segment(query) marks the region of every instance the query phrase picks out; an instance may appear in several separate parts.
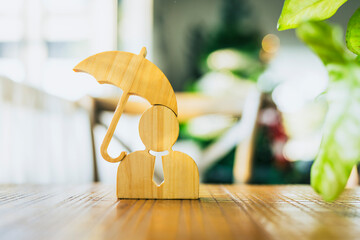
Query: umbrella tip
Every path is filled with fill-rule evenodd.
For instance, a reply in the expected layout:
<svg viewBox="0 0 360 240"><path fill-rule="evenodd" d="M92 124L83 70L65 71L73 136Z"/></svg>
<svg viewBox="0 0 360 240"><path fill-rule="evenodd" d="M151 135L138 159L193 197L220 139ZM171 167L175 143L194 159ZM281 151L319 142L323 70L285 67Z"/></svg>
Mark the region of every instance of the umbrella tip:
<svg viewBox="0 0 360 240"><path fill-rule="evenodd" d="M147 54L147 52L146 47L142 47L142 48L139 55L144 57L145 58Z"/></svg>

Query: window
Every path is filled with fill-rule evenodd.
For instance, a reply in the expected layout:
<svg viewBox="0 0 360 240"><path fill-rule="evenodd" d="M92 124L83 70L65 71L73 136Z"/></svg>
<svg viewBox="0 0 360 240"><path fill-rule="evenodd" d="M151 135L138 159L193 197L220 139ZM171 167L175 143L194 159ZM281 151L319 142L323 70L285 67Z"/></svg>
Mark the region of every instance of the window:
<svg viewBox="0 0 360 240"><path fill-rule="evenodd" d="M42 89L50 93L69 99L76 99L89 92L96 86L96 82L90 82L84 75L72 73L72 68L85 57L98 52L116 49L117 41L117 0L111 0L14 0L10 1L0 0L0 74L10 78L15 81L22 82Z"/></svg>

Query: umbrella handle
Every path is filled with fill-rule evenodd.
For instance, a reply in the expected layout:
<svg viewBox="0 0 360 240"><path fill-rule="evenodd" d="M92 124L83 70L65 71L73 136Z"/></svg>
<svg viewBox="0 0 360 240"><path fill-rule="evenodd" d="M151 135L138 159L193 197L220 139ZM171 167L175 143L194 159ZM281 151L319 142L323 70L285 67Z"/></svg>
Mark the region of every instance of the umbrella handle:
<svg viewBox="0 0 360 240"><path fill-rule="evenodd" d="M119 102L117 106L113 117L105 136L100 149L102 157L107 161L113 163L120 162L128 154L125 152L121 152L119 156L115 158L113 158L109 155L107 150L114 133L119 120L124 109L125 104L128 100L129 96L128 92L123 92L123 93Z"/></svg>

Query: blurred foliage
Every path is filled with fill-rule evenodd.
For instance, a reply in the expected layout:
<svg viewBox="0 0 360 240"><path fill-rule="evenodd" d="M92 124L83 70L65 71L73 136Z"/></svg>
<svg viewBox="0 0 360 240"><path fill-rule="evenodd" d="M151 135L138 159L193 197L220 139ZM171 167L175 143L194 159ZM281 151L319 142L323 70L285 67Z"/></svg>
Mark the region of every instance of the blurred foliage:
<svg viewBox="0 0 360 240"><path fill-rule="evenodd" d="M353 52L358 55L360 55L360 9L358 9L353 15L350 19L348 23L348 26L346 34L346 43L348 48Z"/></svg>
<svg viewBox="0 0 360 240"><path fill-rule="evenodd" d="M326 94L329 107L325 122L320 150L311 171L311 183L314 189L327 201L333 201L339 196L345 187L352 169L360 160L360 117L359 113L360 103L360 64L357 58L348 52L342 40L342 34L339 27L331 26L324 22L318 22L332 16L337 10L346 0L317 1L309 0L286 0L279 21L278 26L279 30L283 30L298 27L297 32L298 37L308 45L321 59L328 70L330 82ZM349 21L346 37L347 47L355 53L360 53L360 34L359 30L360 24L360 13L358 9Z"/></svg>
<svg viewBox="0 0 360 240"><path fill-rule="evenodd" d="M225 156L208 170L205 175L203 181L209 183L232 183L233 181L233 170L235 154L235 148L232 150Z"/></svg>
<svg viewBox="0 0 360 240"><path fill-rule="evenodd" d="M271 137L272 133L271 134L272 129L268 127L263 125L259 126L255 143L253 168L250 179L249 183L254 184L308 184L310 177L310 167L313 162L305 162L299 161L297 162L279 161L275 158L273 151L271 147L274 141Z"/></svg>
<svg viewBox="0 0 360 240"><path fill-rule="evenodd" d="M261 48L261 36L257 31L251 30L246 26L246 21L252 14L245 0L224 0L222 3L219 25L214 29L204 29L203 25L194 26L190 31L188 36L189 42L188 62L189 75L185 90L187 91L202 92L198 84L207 73L214 72L222 72L216 76L216 85L220 84L224 84L226 80L232 81L236 77L237 81L248 80L256 81L258 76L263 72L264 66L259 59L259 55ZM235 148L212 166L204 176L204 181L212 183L231 183L233 180L233 169ZM190 139L196 142L198 146L204 149L216 141L221 134L210 132L201 137L191 131L191 122L180 125L180 139ZM212 53L214 55L229 54L240 62L246 63L246 66L237 66L233 68L221 69L212 69L209 65L209 58ZM235 122L230 120L229 127ZM205 82L204 86L209 86L208 82ZM226 129L224 128L220 133Z"/></svg>
<svg viewBox="0 0 360 240"><path fill-rule="evenodd" d="M197 91L208 94L214 93L213 88L217 94L221 93L227 95L232 94L237 97L245 86L244 81L255 83L265 69L266 65L260 58L262 49L262 34L254 27L249 27L249 19L253 15L245 0L224 0L221 12L221 22L215 29L207 30L200 26L195 26L189 33L189 47L188 61L190 74L186 90L191 91ZM290 163L282 157L276 157L273 148L275 139L274 134L282 131L282 122L278 121L276 126L270 126L262 125L257 133L252 176L250 182L259 184L307 183L309 182L309 166L295 166L296 164ZM203 181L209 183L233 183L233 168L235 156L235 147L206 172ZM181 125L180 138L193 140L203 149L218 140L219 134L210 132L201 136L192 132L189 122ZM226 85L230 90L223 90ZM238 119L228 125L234 124Z"/></svg>
<svg viewBox="0 0 360 240"><path fill-rule="evenodd" d="M347 0L285 0L283 8L277 26L280 31L299 27L303 23L307 21L320 21L325 20L333 16L337 11ZM350 19L348 25L346 35L346 42L348 49L354 53L360 55L360 7L353 15Z"/></svg>
<svg viewBox="0 0 360 240"><path fill-rule="evenodd" d="M359 113L360 105L360 64L355 57L346 51L344 43L340 40L342 35L338 28L331 26L324 22L307 22L300 25L297 31L299 38L305 42L320 58L328 69L330 80L326 95L329 103L329 109L325 121L323 137L321 147L311 173L311 183L315 190L320 193L325 200L332 201L338 197L345 187L353 166L359 162L360 156L360 117Z"/></svg>
<svg viewBox="0 0 360 240"><path fill-rule="evenodd" d="M261 48L261 34L257 31L253 29L249 30L247 24L247 20L251 15L252 13L245 0L224 0L222 2L223 6L221 12L221 20L218 26L214 29L208 30L204 29L202 25L195 26L190 30L189 35L188 69L190 69L186 90L190 91L194 89L194 84L202 75L210 70L207 64L207 59L210 54L218 50L225 49L231 49L238 51L255 60L258 64L257 68L250 73L245 71L233 70L231 71L236 75L243 78L257 79L257 76L264 70L264 66L259 62L259 55Z"/></svg>
<svg viewBox="0 0 360 240"><path fill-rule="evenodd" d="M335 14L339 7L340 7L348 0L285 0L282 12L278 22L278 28L280 31L298 27L300 24L309 20L318 21L324 20L329 18Z"/></svg>

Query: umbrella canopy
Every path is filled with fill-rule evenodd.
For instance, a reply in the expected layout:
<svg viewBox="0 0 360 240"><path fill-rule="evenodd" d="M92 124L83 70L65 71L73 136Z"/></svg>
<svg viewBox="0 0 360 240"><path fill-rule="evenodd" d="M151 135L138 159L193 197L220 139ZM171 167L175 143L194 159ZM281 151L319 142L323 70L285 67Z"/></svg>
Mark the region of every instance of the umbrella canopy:
<svg viewBox="0 0 360 240"><path fill-rule="evenodd" d="M173 88L164 73L154 64L143 57L138 65L138 69L135 68L133 59L140 56L132 53L117 51L109 51L96 54L87 58L78 64L74 69L75 72L84 72L93 76L100 84L111 84L120 88L131 95L138 95L148 100L153 105L163 105L171 109L177 116L177 103ZM126 76L134 72L136 72L134 77L131 79L127 79Z"/></svg>

